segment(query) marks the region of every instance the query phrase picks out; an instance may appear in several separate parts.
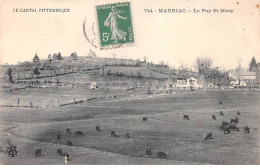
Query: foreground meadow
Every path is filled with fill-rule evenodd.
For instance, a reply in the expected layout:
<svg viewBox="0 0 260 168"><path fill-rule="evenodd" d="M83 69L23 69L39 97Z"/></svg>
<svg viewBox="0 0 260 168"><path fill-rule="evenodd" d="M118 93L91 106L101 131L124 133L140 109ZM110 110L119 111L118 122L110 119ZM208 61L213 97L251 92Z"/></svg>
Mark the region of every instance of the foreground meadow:
<svg viewBox="0 0 260 168"><path fill-rule="evenodd" d="M0 117L2 129L1 142L2 150L7 145L6 140L8 138L17 146L18 152L18 156L13 158L9 157L3 152L0 153L0 159L2 164L64 164L64 157L58 155L56 151L60 148L70 154L71 161L67 164L258 164L259 148L259 92L228 90L207 90L205 91L200 91L134 100L125 100L109 102L93 102L82 105L78 105L62 107L56 107L44 109L26 109L2 108ZM238 109L241 113L238 125L241 131L233 131L229 134L225 134L218 129L223 121L228 121L232 118L236 118ZM160 151L167 153L167 159L158 159L156 153ZM35 157L33 152L40 147L44 156ZM211 131L213 134L213 139L205 140L205 135ZM80 130L84 132L85 136L75 136L75 130ZM249 135L244 133L244 126L250 126L250 131ZM118 137L113 137L109 134L114 130L118 135ZM189 115L190 120L183 120L183 114ZM153 155L147 155L145 150L150 149ZM67 146L67 140L72 142L74 146ZM65 133L67 128L71 129L72 134ZM95 126L100 126L101 132L95 130ZM57 133L61 134L62 139L57 139ZM148 117L147 123L143 121L143 117ZM212 120L212 115L216 115L217 120ZM220 110L224 112L224 116L219 115ZM130 138L126 138L126 132L130 134ZM219 104L220 100L224 104Z"/></svg>

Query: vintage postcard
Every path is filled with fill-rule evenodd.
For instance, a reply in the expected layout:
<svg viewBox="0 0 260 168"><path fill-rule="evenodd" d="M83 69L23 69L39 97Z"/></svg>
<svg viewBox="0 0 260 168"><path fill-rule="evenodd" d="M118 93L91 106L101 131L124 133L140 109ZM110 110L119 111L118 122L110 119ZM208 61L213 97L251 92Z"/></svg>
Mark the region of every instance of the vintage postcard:
<svg viewBox="0 0 260 168"><path fill-rule="evenodd" d="M97 0L0 0L0 164L7 165L206 165L258 165L260 157L260 127L259 123L260 107L260 0Z"/></svg>

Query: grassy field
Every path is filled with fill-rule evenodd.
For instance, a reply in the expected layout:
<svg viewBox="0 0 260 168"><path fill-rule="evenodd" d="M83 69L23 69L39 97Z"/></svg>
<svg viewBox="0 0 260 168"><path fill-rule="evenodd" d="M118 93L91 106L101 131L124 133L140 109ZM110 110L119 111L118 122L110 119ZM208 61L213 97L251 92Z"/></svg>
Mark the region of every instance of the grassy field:
<svg viewBox="0 0 260 168"><path fill-rule="evenodd" d="M260 93L258 92L223 90L206 90L165 96L127 101L103 102L93 102L88 104L63 107L56 107L45 109L26 109L2 108L0 114L1 127L2 131L0 144L2 149L7 145L6 140L8 137L17 147L19 152L17 157L12 158L8 157L6 153L0 152L0 162L4 164L64 164L64 157L60 156L56 153L57 148L61 148L70 154L71 160L68 164L259 164L259 105ZM233 131L229 134L225 134L218 129L222 121L228 121L232 118L235 118L237 109L242 113L238 124L240 131ZM66 135L66 129L71 128L73 134L75 130L82 130L85 134L85 136ZM167 153L167 159L158 159L155 154L160 151ZM34 157L34 151L40 147L44 156L38 157ZM209 132L213 133L213 139L205 141L204 137ZM245 134L243 128L248 125L250 128L250 134ZM119 137L111 137L110 132L115 130ZM151 149L153 154L149 157L145 152L146 149ZM191 120L183 120L183 114L188 114ZM57 131L62 134L62 139L58 140L56 138ZM66 140L72 141L74 146L66 146ZM101 127L101 132L97 132L94 127L98 125ZM226 116L220 116L218 111L223 111ZM213 114L217 116L217 120L211 120ZM144 116L148 118L147 122L141 121ZM126 138L125 133L129 132L131 138ZM220 99L224 104L219 104Z"/></svg>

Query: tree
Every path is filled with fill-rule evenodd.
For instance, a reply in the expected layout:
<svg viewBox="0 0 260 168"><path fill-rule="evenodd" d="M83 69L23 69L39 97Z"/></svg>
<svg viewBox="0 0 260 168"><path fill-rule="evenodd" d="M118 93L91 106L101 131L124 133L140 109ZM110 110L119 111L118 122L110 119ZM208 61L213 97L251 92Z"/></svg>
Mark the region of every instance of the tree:
<svg viewBox="0 0 260 168"><path fill-rule="evenodd" d="M71 56L73 59L77 59L78 57L77 53L74 51L71 55Z"/></svg>
<svg viewBox="0 0 260 168"><path fill-rule="evenodd" d="M136 60L136 66L139 67L141 66L141 62L139 58Z"/></svg>
<svg viewBox="0 0 260 168"><path fill-rule="evenodd" d="M57 60L57 58L58 54L54 53L52 57L53 59Z"/></svg>
<svg viewBox="0 0 260 168"><path fill-rule="evenodd" d="M198 57L196 61L199 72L199 74L206 74L210 69L212 65L213 61L211 58L205 57Z"/></svg>
<svg viewBox="0 0 260 168"><path fill-rule="evenodd" d="M163 60L162 59L159 63L159 64L161 68L162 71L162 67L163 68L165 64Z"/></svg>
<svg viewBox="0 0 260 168"><path fill-rule="evenodd" d="M60 52L59 52L57 56L57 60L62 60L63 59Z"/></svg>
<svg viewBox="0 0 260 168"><path fill-rule="evenodd" d="M146 55L145 57L144 55L143 60L146 64L147 59Z"/></svg>
<svg viewBox="0 0 260 168"><path fill-rule="evenodd" d="M40 73L38 68L37 67L33 70L33 74L37 76L37 78Z"/></svg>
<svg viewBox="0 0 260 168"><path fill-rule="evenodd" d="M36 53L33 59L33 63L35 64L39 64L40 63L40 59L37 54L38 53Z"/></svg>
<svg viewBox="0 0 260 168"><path fill-rule="evenodd" d="M13 78L12 71L14 71L10 68L9 68L7 73L9 77L9 81L11 84L14 83Z"/></svg>
<svg viewBox="0 0 260 168"><path fill-rule="evenodd" d="M52 60L52 58L51 53L50 55L49 53L48 57L50 64Z"/></svg>
<svg viewBox="0 0 260 168"><path fill-rule="evenodd" d="M254 56L251 60L250 64L249 65L249 71L256 71L256 69L257 65L256 60Z"/></svg>

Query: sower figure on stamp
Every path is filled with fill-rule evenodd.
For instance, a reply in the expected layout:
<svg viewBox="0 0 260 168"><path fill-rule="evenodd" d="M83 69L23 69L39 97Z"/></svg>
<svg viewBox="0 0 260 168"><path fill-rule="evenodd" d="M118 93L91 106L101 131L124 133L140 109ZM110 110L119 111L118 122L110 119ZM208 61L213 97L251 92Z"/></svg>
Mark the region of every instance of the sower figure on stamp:
<svg viewBox="0 0 260 168"><path fill-rule="evenodd" d="M124 12L120 10L118 10L114 7L116 6L112 6L111 9L111 13L110 11L109 15L104 23L104 26L109 27L110 27L111 32L112 36L111 35L111 40L115 40L114 43L117 43L119 39L120 40L124 40L122 39L126 40L126 37L127 33L119 29L118 26L117 18L119 18L125 20L128 18L126 17L120 16L119 14Z"/></svg>

